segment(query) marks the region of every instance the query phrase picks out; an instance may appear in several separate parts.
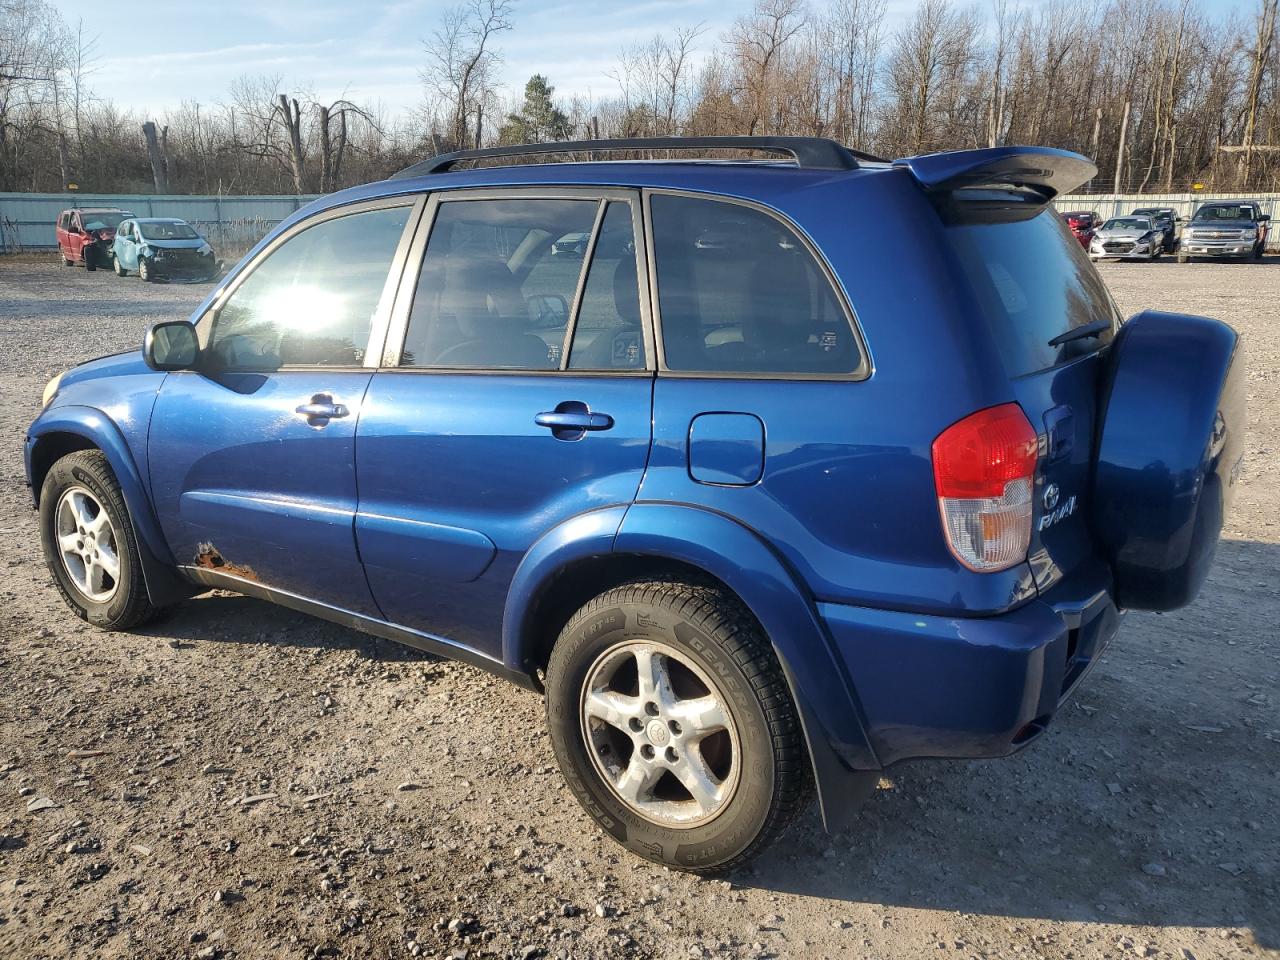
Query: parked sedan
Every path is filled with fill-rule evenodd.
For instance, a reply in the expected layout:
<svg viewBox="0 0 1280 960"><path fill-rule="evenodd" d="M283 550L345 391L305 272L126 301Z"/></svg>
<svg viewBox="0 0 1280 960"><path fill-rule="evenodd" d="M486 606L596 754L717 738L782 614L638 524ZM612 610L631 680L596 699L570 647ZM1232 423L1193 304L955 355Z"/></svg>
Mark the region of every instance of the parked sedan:
<svg viewBox="0 0 1280 960"><path fill-rule="evenodd" d="M1134 217L1146 217L1154 221L1157 227L1163 231L1163 252L1171 253L1175 252L1178 241L1178 235L1177 224L1181 221L1175 209L1168 207L1149 207L1132 210L1129 216Z"/></svg>
<svg viewBox="0 0 1280 960"><path fill-rule="evenodd" d="M112 248L113 265L117 276L125 276L134 271L144 281L162 279L212 280L222 268L211 246L185 220L169 218L132 218L121 223L116 233Z"/></svg>
<svg viewBox="0 0 1280 960"><path fill-rule="evenodd" d="M1155 259L1163 252L1164 232L1156 222L1148 217L1114 217L1106 221L1090 242L1089 255L1092 260L1107 259Z"/></svg>

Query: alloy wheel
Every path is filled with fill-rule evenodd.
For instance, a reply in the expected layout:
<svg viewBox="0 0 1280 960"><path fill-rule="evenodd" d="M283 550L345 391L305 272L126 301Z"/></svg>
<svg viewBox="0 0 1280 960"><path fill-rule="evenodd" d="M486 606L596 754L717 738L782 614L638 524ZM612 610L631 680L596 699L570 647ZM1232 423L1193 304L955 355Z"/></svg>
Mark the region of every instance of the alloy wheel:
<svg viewBox="0 0 1280 960"><path fill-rule="evenodd" d="M67 489L60 497L55 514L55 532L60 559L66 572L79 592L93 603L106 603L112 599L119 587L120 565L117 532L106 510L94 494L84 487L76 486Z"/></svg>
<svg viewBox="0 0 1280 960"><path fill-rule="evenodd" d="M742 759L736 724L715 685L693 661L666 645L646 640L625 642L604 652L590 668L583 688L580 713L582 732L594 766L606 784L626 806L657 825L686 828L706 823L718 815L731 800L740 778Z"/></svg>

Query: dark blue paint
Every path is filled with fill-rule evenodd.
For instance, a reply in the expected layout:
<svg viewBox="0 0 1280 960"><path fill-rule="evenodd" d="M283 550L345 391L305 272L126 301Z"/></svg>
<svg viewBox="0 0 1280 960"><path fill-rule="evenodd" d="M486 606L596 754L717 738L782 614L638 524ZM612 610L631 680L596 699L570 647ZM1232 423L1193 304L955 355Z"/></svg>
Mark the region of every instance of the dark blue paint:
<svg viewBox="0 0 1280 960"><path fill-rule="evenodd" d="M631 502L639 486L650 446L652 380L644 377L605 378L574 375L466 374L406 370L375 374L361 415L356 460L361 496L355 534L373 593L385 616L396 623L461 640L493 655L499 651L503 605L512 576L528 549L552 527L585 511ZM535 421L539 414L575 405L613 419L608 430L572 431L583 435L568 442ZM392 517L405 520L394 535L416 541L400 550L388 549L387 532L367 517ZM485 543L497 556L479 572L477 547ZM435 558L429 566L409 561L427 553Z"/></svg>
<svg viewBox="0 0 1280 960"><path fill-rule="evenodd" d="M28 431L27 474L37 484L56 437L71 435L101 447L119 476L149 563L148 588L161 569L198 562L202 543L272 587L438 638L515 672L532 673L554 626L538 621L544 600L606 558L628 564L680 562L719 579L742 598L774 643L801 712L828 823L840 823L855 774L914 756L993 756L1011 752L1040 732L1116 631L1117 602L1185 603L1203 579L1238 465L1241 416L1234 336L1188 318L1139 317L1112 348L1143 357L1109 382L1113 361L1094 353L1025 377L1010 378L927 191L1014 173L1037 158L1072 166L1059 152L1003 148L842 172L796 170L773 165L610 164L497 167L367 185L319 199L286 221L255 249L315 213L365 199L471 187L603 185L678 189L753 201L782 214L810 241L850 299L870 364L867 378L824 381L370 370L298 371L228 377L150 372L137 355L99 360L68 372L56 397ZM978 574L961 567L946 548L937 513L929 445L945 427L981 408L1016 401L1042 434L1035 517L1050 484L1079 501L1079 514L1035 534L1026 562L999 574ZM298 412L325 394L350 415L310 421ZM1175 401L1193 413L1182 429L1166 414ZM1152 443L1152 423L1173 424L1163 439ZM1107 395L1113 408L1096 454ZM1038 190L1063 186L1047 175ZM233 283L252 253L222 283Z"/></svg>
<svg viewBox="0 0 1280 960"><path fill-rule="evenodd" d="M1245 384L1236 331L1219 321L1200 317L1150 312L1137 316L1122 329L1114 348L1120 360L1106 390L1110 412L1100 438L1096 485L1102 493L1096 508L1095 528L1102 550L1115 567L1118 603L1134 609L1168 610L1190 603L1207 576L1243 457Z"/></svg>

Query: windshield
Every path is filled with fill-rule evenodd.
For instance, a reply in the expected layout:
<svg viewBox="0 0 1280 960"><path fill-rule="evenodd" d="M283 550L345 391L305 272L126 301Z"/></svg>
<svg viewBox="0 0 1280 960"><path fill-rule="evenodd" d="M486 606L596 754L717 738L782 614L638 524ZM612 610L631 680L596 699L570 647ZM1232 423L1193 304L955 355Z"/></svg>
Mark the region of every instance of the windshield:
<svg viewBox="0 0 1280 960"><path fill-rule="evenodd" d="M992 330L1009 373L1015 376L1041 370L1096 350L1111 341L1119 317L1100 275L1090 262L1084 250L1056 216L1047 211L1028 220L985 224L962 224L948 228L949 237ZM1064 332L1101 320L1111 321L1113 326L1098 336L1052 345L1048 342Z"/></svg>
<svg viewBox="0 0 1280 960"><path fill-rule="evenodd" d="M1114 218L1107 221L1103 228L1106 231L1147 231L1151 229L1151 225L1150 221L1144 218L1139 218L1129 217L1127 218Z"/></svg>
<svg viewBox="0 0 1280 960"><path fill-rule="evenodd" d="M124 212L83 212L81 216L84 229L89 231L105 229L116 229L120 223L131 214Z"/></svg>
<svg viewBox="0 0 1280 960"><path fill-rule="evenodd" d="M198 235L191 226L184 222L178 221L166 221L164 222L139 222L138 226L143 237L149 240L185 240L196 239Z"/></svg>
<svg viewBox="0 0 1280 960"><path fill-rule="evenodd" d="M1233 205L1203 206L1195 215L1193 219L1197 221L1206 221L1221 220L1228 221L1253 219L1253 210L1250 206Z"/></svg>

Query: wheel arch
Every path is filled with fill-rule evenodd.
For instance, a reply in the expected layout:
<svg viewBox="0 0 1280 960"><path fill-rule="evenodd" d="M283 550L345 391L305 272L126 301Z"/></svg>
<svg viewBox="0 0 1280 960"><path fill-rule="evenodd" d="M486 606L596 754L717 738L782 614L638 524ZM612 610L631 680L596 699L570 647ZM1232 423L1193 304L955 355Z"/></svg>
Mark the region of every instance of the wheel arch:
<svg viewBox="0 0 1280 960"><path fill-rule="evenodd" d="M837 830L848 822L863 795L874 788L880 765L867 738L859 704L806 591L778 556L754 532L726 516L696 507L670 504L635 504L628 508L614 507L583 514L549 532L529 551L514 577L504 613L503 655L508 667L533 674L544 667L558 634L571 615L590 598L618 584L644 576L670 576L711 581L738 598L757 620L777 654L801 718L827 829Z"/></svg>
<svg viewBox="0 0 1280 960"><path fill-rule="evenodd" d="M152 603L159 606L192 594L196 589L177 574L172 556L154 513L146 487L125 439L119 428L105 412L92 407L68 405L45 412L28 430L24 453L25 464L34 506L39 509L42 486L50 468L62 457L79 450L97 450L106 458L116 478L127 506L139 551L148 595Z"/></svg>

